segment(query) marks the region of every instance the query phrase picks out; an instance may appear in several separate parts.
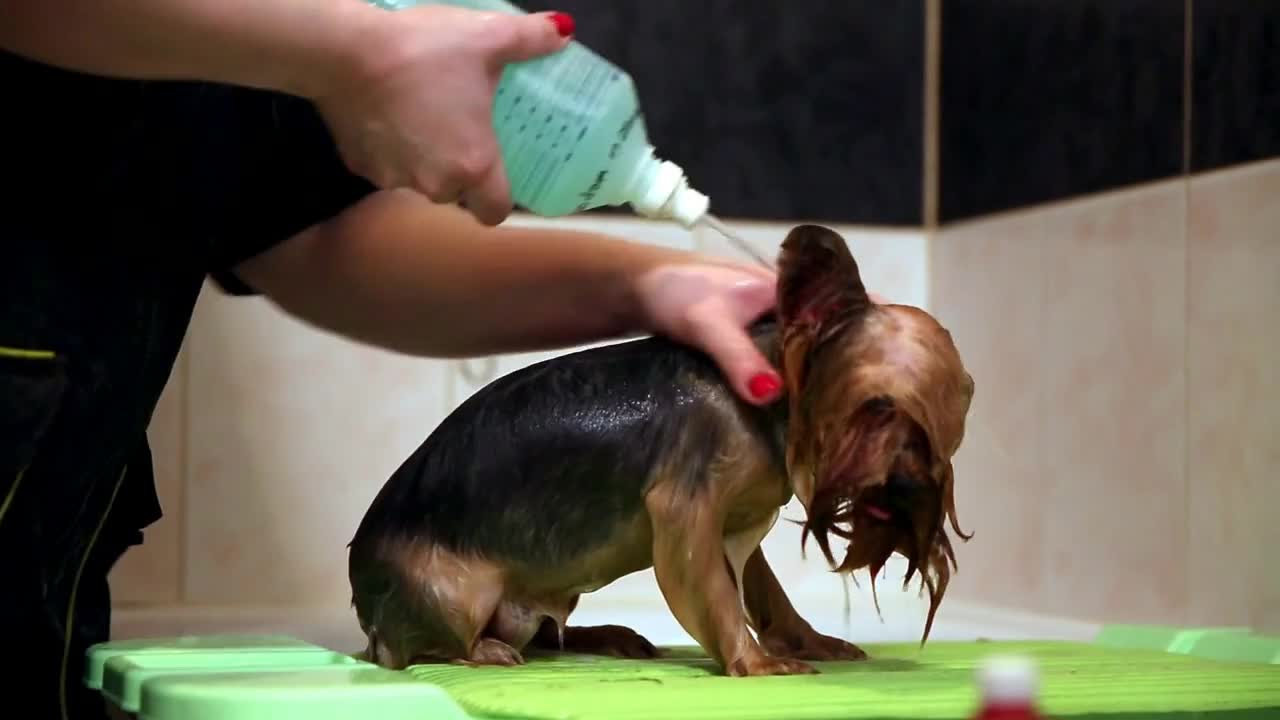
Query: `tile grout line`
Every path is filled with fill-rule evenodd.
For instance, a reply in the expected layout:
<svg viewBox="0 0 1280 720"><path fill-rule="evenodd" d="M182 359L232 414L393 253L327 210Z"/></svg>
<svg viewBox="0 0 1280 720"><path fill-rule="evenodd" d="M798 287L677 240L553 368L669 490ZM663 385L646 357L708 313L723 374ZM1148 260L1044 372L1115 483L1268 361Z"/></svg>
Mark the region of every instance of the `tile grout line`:
<svg viewBox="0 0 1280 720"><path fill-rule="evenodd" d="M1183 190L1183 285L1184 289L1183 316L1184 348L1183 378L1184 390L1183 467L1184 523L1188 552L1192 544L1194 515L1192 511L1191 450L1191 393L1192 389L1191 374L1191 244L1190 231L1192 215L1191 197L1192 120L1193 100L1192 96L1194 37L1193 32L1194 0L1185 0L1184 25L1183 154L1184 175ZM1185 594L1183 616L1184 622L1192 622L1195 617L1193 570L1190 560L1184 563L1183 576ZM1190 559L1190 551L1185 556Z"/></svg>
<svg viewBox="0 0 1280 720"><path fill-rule="evenodd" d="M1039 214L1036 219L1034 241L1036 253L1035 259L1037 296L1035 341L1037 345L1043 348L1047 313L1048 295L1046 279L1048 274L1046 258L1048 245L1045 228L1045 214ZM1035 375L1035 426L1033 440L1034 453L1032 461L1033 472L1042 477L1044 473L1046 450L1046 388L1047 375L1042 362ZM1050 554L1046 542L1045 526L1052 521L1053 513L1046 512L1047 521L1036 525L1038 531L1035 540L1040 549L1036 555L1040 561L1034 584L1028 598L1034 608L1043 608L1047 606L1047 591L1043 568L1051 566ZM1037 497L1042 509L1047 511L1053 497L1043 489L1043 484Z"/></svg>
<svg viewBox="0 0 1280 720"><path fill-rule="evenodd" d="M940 116L941 36L941 0L925 0L924 54L925 58L923 77L923 158L924 166L922 196L924 226L927 231L937 227L940 188Z"/></svg>
<svg viewBox="0 0 1280 720"><path fill-rule="evenodd" d="M924 166L922 195L923 207L924 277L923 300L924 308L933 308L933 283L934 255L938 232L938 210L940 190L940 88L941 62L941 0L925 0L924 54L925 60L923 76L923 156Z"/></svg>
<svg viewBox="0 0 1280 720"><path fill-rule="evenodd" d="M1192 171L1191 163L1192 159L1192 124L1193 100L1192 96L1194 67L1193 60L1193 32L1194 0L1184 0L1184 58L1183 69L1184 73L1183 90L1183 125L1182 132L1183 138L1182 159L1184 175L1190 175Z"/></svg>
<svg viewBox="0 0 1280 720"><path fill-rule="evenodd" d="M1191 546L1195 516L1193 512L1191 470L1192 383L1191 378L1191 243L1191 181L1189 177L1184 182L1183 192L1184 200L1182 229L1183 241L1183 282L1184 292L1183 305L1184 359L1183 368L1184 402L1183 485L1185 503L1184 507L1186 535L1185 539L1189 551ZM1193 600L1195 584L1192 565L1188 561L1184 566L1185 595L1184 622L1193 622L1194 610Z"/></svg>

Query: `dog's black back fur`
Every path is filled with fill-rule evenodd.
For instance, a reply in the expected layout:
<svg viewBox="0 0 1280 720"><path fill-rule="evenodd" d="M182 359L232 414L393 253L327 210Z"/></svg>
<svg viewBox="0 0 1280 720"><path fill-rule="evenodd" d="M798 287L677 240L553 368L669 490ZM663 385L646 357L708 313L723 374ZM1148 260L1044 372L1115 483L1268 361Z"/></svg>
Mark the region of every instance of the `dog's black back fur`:
<svg viewBox="0 0 1280 720"><path fill-rule="evenodd" d="M380 537L427 539L455 552L468 552L550 568L606 542L620 522L642 511L645 485L656 465L695 432L694 444L707 452L686 453L682 475L697 483L729 428L728 413L741 404L709 357L683 345L655 337L578 351L533 364L491 382L459 406L389 478L362 521L353 544ZM781 462L781 442L769 420L773 411L748 411ZM757 344L770 345L777 329L771 318L751 328Z"/></svg>

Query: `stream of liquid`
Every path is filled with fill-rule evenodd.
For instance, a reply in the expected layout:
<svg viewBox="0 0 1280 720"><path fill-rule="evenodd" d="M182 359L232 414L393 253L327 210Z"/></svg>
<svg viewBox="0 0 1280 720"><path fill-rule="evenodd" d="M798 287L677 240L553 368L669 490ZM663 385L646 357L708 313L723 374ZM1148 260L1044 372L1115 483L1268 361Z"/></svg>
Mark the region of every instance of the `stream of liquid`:
<svg viewBox="0 0 1280 720"><path fill-rule="evenodd" d="M698 225L704 226L716 232L729 241L736 247L748 255L761 265L769 269L774 269L774 264L764 257L743 238L732 230L722 221L717 217L708 213L699 220Z"/></svg>

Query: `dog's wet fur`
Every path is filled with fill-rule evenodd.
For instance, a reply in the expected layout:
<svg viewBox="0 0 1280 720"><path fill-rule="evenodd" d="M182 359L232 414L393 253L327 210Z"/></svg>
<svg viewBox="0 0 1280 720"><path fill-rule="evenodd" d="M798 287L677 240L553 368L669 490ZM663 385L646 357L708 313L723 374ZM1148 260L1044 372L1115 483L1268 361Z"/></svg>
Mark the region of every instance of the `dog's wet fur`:
<svg viewBox="0 0 1280 720"><path fill-rule="evenodd" d="M858 646L817 633L792 607L759 545L793 495L806 508L805 539L812 535L836 571L869 569L874 577L895 551L911 563L904 586L918 570L932 600L922 642L926 640L955 561L944 520L962 537L955 517L951 458L959 448L974 387L948 334L928 313L908 306L871 304L844 239L826 228L803 224L789 233L780 253L777 311L752 326L750 335L783 375L787 397L763 409L741 402L711 359L692 348L656 337L578 351L526 367L496 380L463 402L394 473L374 500L350 545L349 574L368 659L395 670L417 662L518 665L529 648L652 658L660 652L639 634L620 626L576 627L566 623L580 596L651 566L669 608L681 625L728 674L736 676L815 672L809 661L865 658ZM830 535L848 541L848 551L838 564L830 548Z"/></svg>

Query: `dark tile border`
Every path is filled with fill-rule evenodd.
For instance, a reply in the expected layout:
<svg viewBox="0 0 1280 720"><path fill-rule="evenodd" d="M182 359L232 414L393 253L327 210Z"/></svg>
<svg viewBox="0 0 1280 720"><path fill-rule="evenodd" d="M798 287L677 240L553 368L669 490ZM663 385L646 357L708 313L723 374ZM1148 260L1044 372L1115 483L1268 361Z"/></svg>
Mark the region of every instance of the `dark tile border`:
<svg viewBox="0 0 1280 720"><path fill-rule="evenodd" d="M1176 176L1183 172L1184 0L943 0L941 20L939 222L946 222Z"/></svg>
<svg viewBox="0 0 1280 720"><path fill-rule="evenodd" d="M811 220L898 226L923 226L923 146L924 0L878 0L873 3L852 3L847 0L808 0L802 3L663 0L529 0L519 3L528 10L559 10L575 14L579 40L631 73L638 87L647 130L659 154L683 166L694 185L711 197L716 214L741 219Z"/></svg>
<svg viewBox="0 0 1280 720"><path fill-rule="evenodd" d="M576 15L580 40L629 71L636 80L648 131L660 154L684 166L695 186L712 196L714 211L728 218L788 221L811 220L889 226L925 227L1280 156L1280 0L888 0L871 4L832 0L752 5L748 14L742 1L626 0L526 0L527 10L559 9ZM934 45L926 48L927 6L936 11ZM936 88L925 102L926 75Z"/></svg>
<svg viewBox="0 0 1280 720"><path fill-rule="evenodd" d="M1280 156L1280 3L1273 0L1193 0L1192 18L1191 129L1191 171L1196 173Z"/></svg>

